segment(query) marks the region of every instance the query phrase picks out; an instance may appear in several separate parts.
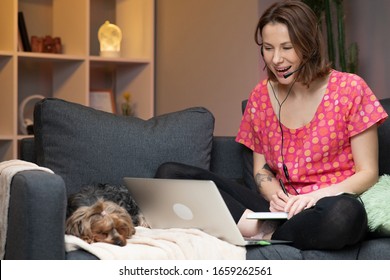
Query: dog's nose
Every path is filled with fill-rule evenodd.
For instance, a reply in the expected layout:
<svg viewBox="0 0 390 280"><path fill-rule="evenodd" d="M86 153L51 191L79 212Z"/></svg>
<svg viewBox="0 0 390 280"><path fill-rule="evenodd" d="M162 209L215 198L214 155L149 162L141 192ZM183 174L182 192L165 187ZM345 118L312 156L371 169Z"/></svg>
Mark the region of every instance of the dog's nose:
<svg viewBox="0 0 390 280"><path fill-rule="evenodd" d="M114 242L115 245L121 246L125 246L126 244L126 242L124 242L120 239L116 239Z"/></svg>

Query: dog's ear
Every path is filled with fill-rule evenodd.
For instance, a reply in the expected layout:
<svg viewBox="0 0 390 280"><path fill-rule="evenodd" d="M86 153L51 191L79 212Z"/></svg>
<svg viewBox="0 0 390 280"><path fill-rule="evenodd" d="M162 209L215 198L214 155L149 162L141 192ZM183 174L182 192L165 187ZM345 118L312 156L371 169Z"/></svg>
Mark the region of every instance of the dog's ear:
<svg viewBox="0 0 390 280"><path fill-rule="evenodd" d="M136 230L133 223L131 215L123 208L119 206L117 206L115 213L119 218L121 220L122 224L123 227L127 228L127 238L129 238L133 235L135 234Z"/></svg>
<svg viewBox="0 0 390 280"><path fill-rule="evenodd" d="M91 227L92 220L91 220L93 216L97 215L101 215L104 210L104 204L103 200L98 200L94 205L90 206L83 206L79 208L66 220L66 224L65 233L67 234L74 235L81 238L89 243L93 241L93 235Z"/></svg>
<svg viewBox="0 0 390 280"><path fill-rule="evenodd" d="M88 231L90 227L88 226L89 222L88 213L88 207L81 207L78 209L66 220L66 224L65 233L79 237L83 236Z"/></svg>
<svg viewBox="0 0 390 280"><path fill-rule="evenodd" d="M116 203L115 203L111 201L105 201L104 206L104 211L111 215L114 220L115 227L116 229L121 235L126 236L126 238L130 238L131 236L135 234L135 228L132 219L131 215L127 212L127 210Z"/></svg>

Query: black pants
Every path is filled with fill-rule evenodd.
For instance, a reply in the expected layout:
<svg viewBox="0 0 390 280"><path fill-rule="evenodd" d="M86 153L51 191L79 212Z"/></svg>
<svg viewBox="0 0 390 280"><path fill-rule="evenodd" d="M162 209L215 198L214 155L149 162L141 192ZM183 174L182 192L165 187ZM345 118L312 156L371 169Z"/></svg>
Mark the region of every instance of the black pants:
<svg viewBox="0 0 390 280"><path fill-rule="evenodd" d="M363 205L355 197L348 195L340 195L320 199L314 207L303 211L280 225L274 233L272 239L288 240L293 241L293 246L302 249L325 249L330 250L342 248L346 246L355 244L363 239L367 231L367 216ZM264 199L260 194L240 184L233 180L225 178L209 171L196 167L178 163L165 163L159 167L156 173L156 178L187 179L212 180L217 186L222 196L234 219L237 223L246 209L258 212L269 211L269 202Z"/></svg>

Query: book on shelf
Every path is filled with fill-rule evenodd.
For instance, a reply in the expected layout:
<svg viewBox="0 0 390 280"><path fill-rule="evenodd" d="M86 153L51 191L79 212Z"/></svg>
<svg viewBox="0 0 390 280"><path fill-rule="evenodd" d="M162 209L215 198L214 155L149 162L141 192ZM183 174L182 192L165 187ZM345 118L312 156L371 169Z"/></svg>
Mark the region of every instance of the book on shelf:
<svg viewBox="0 0 390 280"><path fill-rule="evenodd" d="M18 26L20 34L23 50L23 51L30 52L31 52L31 45L29 39L26 25L23 12L18 12Z"/></svg>
<svg viewBox="0 0 390 280"><path fill-rule="evenodd" d="M17 50L22 52L24 51L24 47L22 41L20 32L18 29L18 41Z"/></svg>

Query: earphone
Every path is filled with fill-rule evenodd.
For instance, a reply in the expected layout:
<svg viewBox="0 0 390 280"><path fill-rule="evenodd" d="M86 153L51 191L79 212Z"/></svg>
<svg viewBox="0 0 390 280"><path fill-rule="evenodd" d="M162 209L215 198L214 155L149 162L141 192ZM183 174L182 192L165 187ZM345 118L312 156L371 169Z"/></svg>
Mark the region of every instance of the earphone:
<svg viewBox="0 0 390 280"><path fill-rule="evenodd" d="M298 191L295 188L292 184L290 178L287 166L284 161L284 156L283 152L284 144L284 134L282 125L281 120L281 112L282 106L287 99L289 95L291 92L292 88L295 83L297 79L297 77L296 76L285 97L282 102L280 102L276 95L275 91L269 79L268 82L270 85L274 96L279 106L278 115L278 122L281 133L281 152L282 164L283 172L288 183L294 190L297 195L299 195ZM286 79L290 76L296 72L301 70L305 64L301 64L301 66L297 68L297 69L282 76ZM279 178L279 182L282 189L287 196L289 194L288 193L284 185L283 181ZM260 52L264 60L264 58L263 45L262 47L261 45ZM268 67L266 63L265 62L265 67Z"/></svg>
<svg viewBox="0 0 390 280"><path fill-rule="evenodd" d="M282 100L284 101L280 102L276 95L276 94L271 82L268 80L274 96L279 106L278 115L278 122L281 133L281 148L280 150L282 162L282 166L285 177L288 183L294 190L297 195L299 195L299 193L296 189L292 184L289 174L287 166L285 163L284 158L283 150L284 146L284 134L281 119L281 112L282 106L289 96L291 92L292 88L295 83L297 79L297 77L296 77L293 82L288 91L286 97ZM279 182L282 188L286 195L288 195L283 182L280 178Z"/></svg>
<svg viewBox="0 0 390 280"><path fill-rule="evenodd" d="M293 185L290 179L289 173L288 170L287 165L285 164L283 151L284 145L284 134L281 119L281 112L282 106L289 96L291 92L293 86L297 80L298 76L297 78L296 76L288 90L286 97L284 98L282 102L280 102L276 95L275 91L270 80L268 80L274 96L279 106L278 117L278 122L281 133L281 155L283 172L287 181L287 182L294 190L297 195L299 195L299 193ZM312 59L317 55L318 55L318 52L315 48L313 51L307 59L296 69L283 75L284 78L286 79L295 73L302 70L306 63ZM288 194L283 182L280 178L279 182L282 188L286 195L288 195ZM264 54L263 47L261 44L260 51L260 52L264 60ZM268 67L266 62L264 67Z"/></svg>

